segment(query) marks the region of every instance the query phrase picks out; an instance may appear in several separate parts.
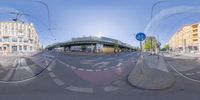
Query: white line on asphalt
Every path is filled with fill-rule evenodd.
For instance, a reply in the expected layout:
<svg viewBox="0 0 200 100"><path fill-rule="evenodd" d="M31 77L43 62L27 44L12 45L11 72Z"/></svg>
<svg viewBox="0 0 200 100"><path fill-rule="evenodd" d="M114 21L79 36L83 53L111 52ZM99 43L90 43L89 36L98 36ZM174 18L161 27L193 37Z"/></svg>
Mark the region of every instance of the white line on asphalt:
<svg viewBox="0 0 200 100"><path fill-rule="evenodd" d="M93 72L95 70L90 69L86 69L86 71Z"/></svg>
<svg viewBox="0 0 200 100"><path fill-rule="evenodd" d="M103 71L101 69L97 69L95 70L96 72Z"/></svg>
<svg viewBox="0 0 200 100"><path fill-rule="evenodd" d="M85 70L83 68L79 68L76 70L83 71Z"/></svg>
<svg viewBox="0 0 200 100"><path fill-rule="evenodd" d="M71 91L78 92L89 93L93 93L93 88L85 88L72 86L71 86L64 88Z"/></svg>
<svg viewBox="0 0 200 100"><path fill-rule="evenodd" d="M52 70L54 66L53 65L55 64L55 60L54 60L51 65L47 68L48 71L52 71Z"/></svg>
<svg viewBox="0 0 200 100"><path fill-rule="evenodd" d="M102 69L105 71L109 69L107 68Z"/></svg>
<svg viewBox="0 0 200 100"><path fill-rule="evenodd" d="M121 66L123 64L121 62L117 64L117 66Z"/></svg>
<svg viewBox="0 0 200 100"><path fill-rule="evenodd" d="M76 69L78 69L76 67L72 66L69 68Z"/></svg>
<svg viewBox="0 0 200 100"><path fill-rule="evenodd" d="M5 81L9 80L10 77L11 79L12 74L14 74L15 69L10 69L5 76L6 77L3 77L4 82Z"/></svg>
<svg viewBox="0 0 200 100"><path fill-rule="evenodd" d="M165 61L169 64L167 65L171 65L169 66L177 73L184 78L189 80L192 81L199 83L200 83L200 81L195 79L190 78L186 76L180 72L171 64L167 61Z"/></svg>
<svg viewBox="0 0 200 100"><path fill-rule="evenodd" d="M186 75L191 76L189 75L194 75L196 73L187 73Z"/></svg>
<svg viewBox="0 0 200 100"><path fill-rule="evenodd" d="M104 87L104 91L108 92L115 91L119 89L118 87L110 86L106 86L108 87Z"/></svg>
<svg viewBox="0 0 200 100"><path fill-rule="evenodd" d="M49 72L49 74L51 78L55 78L56 76L53 72Z"/></svg>
<svg viewBox="0 0 200 100"><path fill-rule="evenodd" d="M71 66L67 64L58 59L57 60L58 62L66 66L66 67L70 67Z"/></svg>
<svg viewBox="0 0 200 100"><path fill-rule="evenodd" d="M66 83L61 80L57 78L53 79L53 81L59 86L64 85Z"/></svg>
<svg viewBox="0 0 200 100"><path fill-rule="evenodd" d="M200 74L200 71L197 71L199 72L195 72L198 74Z"/></svg>
<svg viewBox="0 0 200 100"><path fill-rule="evenodd" d="M5 72L2 70L0 70L0 73Z"/></svg>
<svg viewBox="0 0 200 100"><path fill-rule="evenodd" d="M15 59L15 60L12 66L15 67L16 67L18 60L19 59Z"/></svg>

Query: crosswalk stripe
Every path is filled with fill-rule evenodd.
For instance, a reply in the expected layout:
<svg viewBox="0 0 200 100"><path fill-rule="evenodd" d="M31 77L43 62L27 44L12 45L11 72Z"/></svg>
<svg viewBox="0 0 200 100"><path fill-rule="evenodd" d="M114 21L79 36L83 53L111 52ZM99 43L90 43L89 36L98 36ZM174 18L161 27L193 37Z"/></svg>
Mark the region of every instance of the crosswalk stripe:
<svg viewBox="0 0 200 100"><path fill-rule="evenodd" d="M68 86L70 87L66 87L65 89L76 92L80 92L89 93L93 93L93 88L85 88L72 86Z"/></svg>

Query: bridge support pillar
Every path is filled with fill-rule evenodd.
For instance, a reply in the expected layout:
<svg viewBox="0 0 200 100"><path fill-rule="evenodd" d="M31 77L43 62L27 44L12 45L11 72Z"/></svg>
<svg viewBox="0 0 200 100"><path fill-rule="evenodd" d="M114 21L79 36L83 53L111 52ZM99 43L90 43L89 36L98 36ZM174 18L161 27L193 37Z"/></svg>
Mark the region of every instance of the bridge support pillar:
<svg viewBox="0 0 200 100"><path fill-rule="evenodd" d="M97 43L95 46L95 52L98 53L102 53L103 51L103 44Z"/></svg>

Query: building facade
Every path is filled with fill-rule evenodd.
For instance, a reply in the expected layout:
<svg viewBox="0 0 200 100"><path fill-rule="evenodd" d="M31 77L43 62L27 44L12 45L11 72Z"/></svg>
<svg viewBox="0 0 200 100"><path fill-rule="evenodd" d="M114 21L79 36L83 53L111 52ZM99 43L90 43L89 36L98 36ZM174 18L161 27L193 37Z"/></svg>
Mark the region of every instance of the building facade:
<svg viewBox="0 0 200 100"><path fill-rule="evenodd" d="M170 50L174 51L179 52L187 53L200 52L200 24L191 24L193 25L188 25L183 27L171 37L168 43L170 48Z"/></svg>
<svg viewBox="0 0 200 100"><path fill-rule="evenodd" d="M3 54L13 54L26 53L38 51L40 48L39 38L35 28L33 24L31 23L25 23L12 21L10 22L0 22L0 53Z"/></svg>

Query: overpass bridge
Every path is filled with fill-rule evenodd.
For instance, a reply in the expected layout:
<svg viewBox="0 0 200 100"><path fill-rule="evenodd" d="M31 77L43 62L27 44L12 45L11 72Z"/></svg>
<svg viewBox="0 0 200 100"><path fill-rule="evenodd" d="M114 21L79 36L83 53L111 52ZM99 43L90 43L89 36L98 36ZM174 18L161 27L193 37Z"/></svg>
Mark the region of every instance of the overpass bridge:
<svg viewBox="0 0 200 100"><path fill-rule="evenodd" d="M93 37L89 36L91 37L84 37L76 38L72 38L72 40L70 41L61 42L52 44L53 45L48 45L46 48L46 50L63 49L65 52L72 51L72 47L75 46L85 46L90 49L90 52L114 52L131 51L135 51L136 49L132 46L126 43L124 43L118 40L105 37Z"/></svg>

